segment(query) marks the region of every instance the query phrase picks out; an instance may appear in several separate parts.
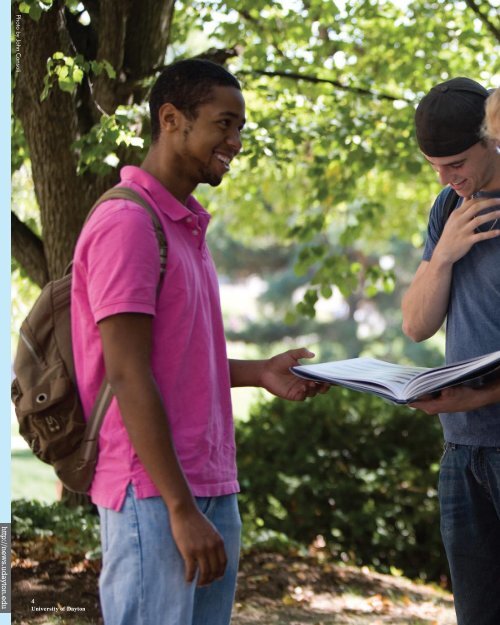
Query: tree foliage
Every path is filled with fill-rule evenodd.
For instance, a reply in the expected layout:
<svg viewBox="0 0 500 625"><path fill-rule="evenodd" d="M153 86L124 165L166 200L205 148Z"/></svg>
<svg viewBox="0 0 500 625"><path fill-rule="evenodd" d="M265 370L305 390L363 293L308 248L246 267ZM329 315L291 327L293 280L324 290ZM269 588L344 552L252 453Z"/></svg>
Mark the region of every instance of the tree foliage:
<svg viewBox="0 0 500 625"><path fill-rule="evenodd" d="M237 3L217 0L126 0L30 0L12 3L13 136L13 165L16 170L29 159L42 230L41 237L29 224L13 214L12 251L16 260L39 286L62 271L69 260L85 214L101 192L116 181L121 163L139 163L149 142L145 102L151 82L166 61L198 54L229 65L243 83L249 112L244 152L234 170L235 181L228 181L218 190L202 190L203 198L228 227L260 248L276 241L301 244L296 268L311 282L298 311L312 316L318 296L329 297L333 284L346 294L361 284L367 295L392 288L392 278L377 262L384 242L394 236L417 237L422 230L433 176L423 166L413 136L413 111L416 102L433 83L455 75L470 75L490 85L499 71L499 23L493 2L441 0L355 0L351 2L319 0L243 0Z"/></svg>

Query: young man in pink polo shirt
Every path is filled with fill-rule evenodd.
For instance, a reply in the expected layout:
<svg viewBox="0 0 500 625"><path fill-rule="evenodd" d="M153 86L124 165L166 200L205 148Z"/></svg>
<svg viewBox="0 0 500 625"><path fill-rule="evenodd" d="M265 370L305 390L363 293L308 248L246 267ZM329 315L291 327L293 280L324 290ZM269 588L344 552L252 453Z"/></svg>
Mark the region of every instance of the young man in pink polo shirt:
<svg viewBox="0 0 500 625"><path fill-rule="evenodd" d="M143 196L157 213L168 240L167 272L161 290L157 294L160 272L159 250L150 215L141 207L127 200L111 200L99 206L83 230L76 249L73 268L72 325L78 387L88 415L105 373L115 394L100 433L98 466L89 494L100 512L103 555L100 592L105 625L229 625L239 557L241 523L236 498L238 490L230 386L259 386L288 400L301 400L323 389L292 376L288 368L313 355L306 349L295 349L263 361L239 361L227 359L216 272L204 237L210 216L191 195L200 182L218 186L241 147L240 134L245 122L245 104L238 81L222 67L201 59L176 62L163 71L153 88L150 100L152 145L141 167L123 167L120 185L130 187Z"/></svg>

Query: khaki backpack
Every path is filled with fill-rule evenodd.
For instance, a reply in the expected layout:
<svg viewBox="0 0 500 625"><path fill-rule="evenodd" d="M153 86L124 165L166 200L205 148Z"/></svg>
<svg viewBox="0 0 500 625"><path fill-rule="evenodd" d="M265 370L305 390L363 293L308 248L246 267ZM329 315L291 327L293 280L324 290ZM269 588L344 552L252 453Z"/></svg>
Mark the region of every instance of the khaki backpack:
<svg viewBox="0 0 500 625"><path fill-rule="evenodd" d="M63 277L49 282L44 288L20 328L18 347L14 363L14 372L16 376L13 381L11 394L19 424L19 432L39 459L53 466L58 477L68 490L80 493L87 493L93 478L98 454L98 436L103 419L112 399L111 387L104 378L89 419L85 420L76 384L71 335L71 271L67 271ZM130 200L146 209L152 218L160 250L161 268L157 294L161 287L166 269L167 249L166 237L156 213L144 199L131 189L124 187L115 187L102 195L89 212L88 219L98 205L107 200L116 199Z"/></svg>

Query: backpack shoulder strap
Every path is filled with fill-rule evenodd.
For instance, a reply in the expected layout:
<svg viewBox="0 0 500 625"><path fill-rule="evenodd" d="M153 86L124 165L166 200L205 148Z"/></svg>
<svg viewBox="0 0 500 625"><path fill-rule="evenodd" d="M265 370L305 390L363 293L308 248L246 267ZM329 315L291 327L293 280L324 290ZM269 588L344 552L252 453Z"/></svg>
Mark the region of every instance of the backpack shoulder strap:
<svg viewBox="0 0 500 625"><path fill-rule="evenodd" d="M166 272L168 245L164 230L156 213L147 201L140 195L132 189L128 187L113 187L102 194L94 204L90 210L84 223L86 223L99 205L106 201L116 199L122 199L127 200L139 205L145 209L151 217L160 250L160 278L157 293L159 294L163 281Z"/></svg>
<svg viewBox="0 0 500 625"><path fill-rule="evenodd" d="M449 187L444 203L443 209L444 221L445 224L452 212L456 207L458 203L459 199L459 195L450 187Z"/></svg>

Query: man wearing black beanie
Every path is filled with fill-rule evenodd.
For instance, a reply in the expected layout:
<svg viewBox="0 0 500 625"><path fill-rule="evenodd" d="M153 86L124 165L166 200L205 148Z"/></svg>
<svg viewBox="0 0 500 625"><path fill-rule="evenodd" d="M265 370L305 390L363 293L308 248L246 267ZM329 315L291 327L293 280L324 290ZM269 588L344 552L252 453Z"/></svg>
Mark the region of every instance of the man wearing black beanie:
<svg viewBox="0 0 500 625"><path fill-rule="evenodd" d="M441 184L447 186L437 197L431 210L423 259L403 300L403 330L412 340L421 341L434 335L446 319L446 362L450 363L482 355L500 349L500 202L500 158L493 141L481 138L481 130L488 91L475 81L460 76L437 85L421 100L415 115L417 141L424 156L437 173ZM441 532L450 568L458 625L500 625L500 375L494 381L475 387L458 386L443 390L439 397L424 399L412 405L432 414L439 413L444 432L445 446L439 481L439 495L441 511Z"/></svg>

